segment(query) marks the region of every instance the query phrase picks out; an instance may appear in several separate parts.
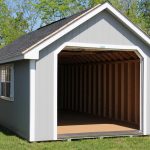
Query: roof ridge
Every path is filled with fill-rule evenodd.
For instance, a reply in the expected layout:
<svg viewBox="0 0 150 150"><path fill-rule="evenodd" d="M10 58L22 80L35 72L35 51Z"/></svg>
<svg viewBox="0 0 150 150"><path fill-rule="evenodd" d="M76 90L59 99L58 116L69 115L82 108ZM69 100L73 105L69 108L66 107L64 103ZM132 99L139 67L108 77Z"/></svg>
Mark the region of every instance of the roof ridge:
<svg viewBox="0 0 150 150"><path fill-rule="evenodd" d="M40 27L34 31L39 30L43 28L51 25L63 20L68 19L76 15L81 14L91 9L93 7L89 7L91 8L84 9L78 12L68 16L62 18L52 22L41 27Z"/></svg>

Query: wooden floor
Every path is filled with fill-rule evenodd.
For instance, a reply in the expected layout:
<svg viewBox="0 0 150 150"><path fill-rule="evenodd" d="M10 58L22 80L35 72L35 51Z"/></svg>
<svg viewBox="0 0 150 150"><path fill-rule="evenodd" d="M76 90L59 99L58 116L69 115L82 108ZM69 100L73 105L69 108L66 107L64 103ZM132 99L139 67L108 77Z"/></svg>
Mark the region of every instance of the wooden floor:
<svg viewBox="0 0 150 150"><path fill-rule="evenodd" d="M131 135L138 134L138 131L135 126L124 122L119 122L111 120L106 119L102 119L96 116L86 114L67 111L62 111L58 113L58 137L63 138L70 137L85 136L89 136L108 135Z"/></svg>

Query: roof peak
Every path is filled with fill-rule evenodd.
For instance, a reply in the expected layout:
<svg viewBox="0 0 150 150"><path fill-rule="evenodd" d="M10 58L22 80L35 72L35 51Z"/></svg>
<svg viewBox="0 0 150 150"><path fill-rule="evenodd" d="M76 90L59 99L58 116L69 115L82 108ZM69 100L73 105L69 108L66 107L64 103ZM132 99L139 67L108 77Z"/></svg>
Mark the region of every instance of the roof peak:
<svg viewBox="0 0 150 150"><path fill-rule="evenodd" d="M38 29L35 30L39 30L43 28L58 22L69 18L79 14L81 14L91 9L97 8L98 7L104 4L112 4L108 2L103 2L105 3L101 3L96 5L92 7L87 8L80 11L71 15L57 20L43 26L38 28Z"/></svg>

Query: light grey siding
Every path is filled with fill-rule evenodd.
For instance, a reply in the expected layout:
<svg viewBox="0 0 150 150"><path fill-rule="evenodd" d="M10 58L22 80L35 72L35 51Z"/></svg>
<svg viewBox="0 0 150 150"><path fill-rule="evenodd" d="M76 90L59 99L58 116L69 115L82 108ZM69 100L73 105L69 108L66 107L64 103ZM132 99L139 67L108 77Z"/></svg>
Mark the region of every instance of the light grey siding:
<svg viewBox="0 0 150 150"><path fill-rule="evenodd" d="M29 61L25 61L25 60L23 61L18 61L13 63L14 65L14 101L12 102L0 99L0 125L4 126L10 129L19 135L24 138L29 139Z"/></svg>
<svg viewBox="0 0 150 150"><path fill-rule="evenodd" d="M36 66L36 93L35 112L35 140L38 141L48 140L52 139L54 132L53 122L49 120L53 120L54 118L53 112L54 110L54 100L53 102L54 96L54 87L53 89L54 82L53 77L54 79L54 68L53 63L54 59L53 56L49 55L49 56L40 61L37 61ZM49 61L50 59L51 61L51 62ZM40 93L39 91L40 89Z"/></svg>
<svg viewBox="0 0 150 150"><path fill-rule="evenodd" d="M142 40L139 39L136 35L126 28L126 27L107 11L103 11L103 12L97 15L83 24L78 27L49 46L40 52L40 59L36 63L36 95L35 116L35 137L37 141L46 140L50 140L55 139L55 133L54 133L56 122L55 124L56 119L54 114L56 114L56 110L54 110L54 104L57 104L54 101L54 87L56 86L54 83L54 77L56 76L54 73L54 52L59 46L65 42L76 42L96 44L103 44L124 45L128 45L133 46L131 45L139 46L148 57L147 57L149 65L150 66L150 50L148 45L144 44ZM150 91L150 78L147 79L148 84L148 88ZM147 125L150 125L150 118L147 117ZM150 73L150 67L148 69L148 76ZM150 98L150 93L149 91L147 97ZM150 109L146 109L148 110L148 114L150 113ZM147 105L148 108L150 105ZM150 129L148 132L150 133Z"/></svg>

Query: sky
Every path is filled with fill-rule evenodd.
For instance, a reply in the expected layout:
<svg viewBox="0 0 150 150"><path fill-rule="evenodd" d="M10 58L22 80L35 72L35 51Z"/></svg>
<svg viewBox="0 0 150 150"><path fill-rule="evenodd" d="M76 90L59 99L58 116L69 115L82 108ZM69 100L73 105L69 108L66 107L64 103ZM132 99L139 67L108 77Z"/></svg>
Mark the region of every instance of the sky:
<svg viewBox="0 0 150 150"><path fill-rule="evenodd" d="M22 8L22 4L26 1L31 1L29 0L6 0L6 4L7 4L9 9L12 10L12 16L14 16L15 17L16 15L17 14L13 13L14 12L22 10L22 9L24 6ZM35 30L41 26L41 21L39 17L36 19L36 23L33 25L33 29L31 30ZM24 17L27 18L30 16L28 15L33 15L34 17L34 12L36 14L32 9L32 7L30 11L26 11L28 10L26 8L24 12ZM29 20L29 25L31 23ZM32 2L34 1L36 0L32 0ZM18 4L18 6L15 5ZM19 7L20 10L18 10Z"/></svg>
<svg viewBox="0 0 150 150"><path fill-rule="evenodd" d="M9 9L12 10L12 14L15 18L15 15L17 14L13 13L14 12L16 12L19 7L19 11L23 9L21 8L23 8L25 9L24 12L24 17L27 18L32 15L36 17L38 18L36 18L36 23L34 25L30 23L34 21L28 21L31 27L33 26L33 29L30 30L35 30L40 27L41 27L42 23L40 17L38 17L36 16L38 16L34 11L32 7L29 12L27 9L24 8L26 6L23 5L23 3L28 2L36 2L39 0L5 0L7 5L8 5ZM88 3L88 0L85 1ZM85 2L84 5L86 5ZM15 5L18 4L17 6ZM35 19L34 17L33 19ZM13 11L14 10L16 11Z"/></svg>

